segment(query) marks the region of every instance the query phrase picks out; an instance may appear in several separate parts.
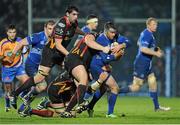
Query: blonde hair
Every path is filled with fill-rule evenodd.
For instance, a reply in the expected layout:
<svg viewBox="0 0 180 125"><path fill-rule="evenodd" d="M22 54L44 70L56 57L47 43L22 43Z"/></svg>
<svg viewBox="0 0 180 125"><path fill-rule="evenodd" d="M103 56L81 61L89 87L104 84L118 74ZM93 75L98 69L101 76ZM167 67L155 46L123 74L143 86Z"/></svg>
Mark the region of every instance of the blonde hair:
<svg viewBox="0 0 180 125"><path fill-rule="evenodd" d="M156 18L152 17L148 18L146 21L146 25L148 25L153 21L155 21L157 24L158 20Z"/></svg>

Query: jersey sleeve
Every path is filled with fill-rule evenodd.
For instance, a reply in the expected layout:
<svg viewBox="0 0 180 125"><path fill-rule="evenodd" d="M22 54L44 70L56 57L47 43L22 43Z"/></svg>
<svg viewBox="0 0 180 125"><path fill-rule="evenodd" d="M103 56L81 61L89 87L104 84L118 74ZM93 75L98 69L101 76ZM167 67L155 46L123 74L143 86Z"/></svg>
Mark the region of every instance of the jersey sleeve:
<svg viewBox="0 0 180 125"><path fill-rule="evenodd" d="M66 33L65 29L66 31L66 23L65 19L61 18L63 19L60 19L60 20L56 25L54 29L54 37L58 39L62 39L65 35Z"/></svg>
<svg viewBox="0 0 180 125"><path fill-rule="evenodd" d="M131 45L131 44L130 40L126 37L119 35L117 41L119 44L125 43L126 44L126 48L130 47Z"/></svg>
<svg viewBox="0 0 180 125"><path fill-rule="evenodd" d="M22 54L24 54L28 52L29 48L29 46L24 46L22 50Z"/></svg>
<svg viewBox="0 0 180 125"><path fill-rule="evenodd" d="M110 62L115 60L115 56L111 54L107 54L102 52L100 52L100 56L101 56L103 62L106 63L110 63Z"/></svg>
<svg viewBox="0 0 180 125"><path fill-rule="evenodd" d="M2 41L0 41L0 56L2 57L4 55L3 52L4 54L2 46Z"/></svg>
<svg viewBox="0 0 180 125"><path fill-rule="evenodd" d="M150 44L151 40L151 35L146 33L142 33L144 34L141 34L141 37L138 42L139 42L140 47L147 47L148 48Z"/></svg>
<svg viewBox="0 0 180 125"><path fill-rule="evenodd" d="M85 33L90 33L90 31L87 27L84 27L80 29ZM77 40L81 40L84 36L85 35L78 35Z"/></svg>
<svg viewBox="0 0 180 125"><path fill-rule="evenodd" d="M26 38L29 44L30 45L37 44L40 40L38 33L34 33L36 34L33 34L27 37Z"/></svg>

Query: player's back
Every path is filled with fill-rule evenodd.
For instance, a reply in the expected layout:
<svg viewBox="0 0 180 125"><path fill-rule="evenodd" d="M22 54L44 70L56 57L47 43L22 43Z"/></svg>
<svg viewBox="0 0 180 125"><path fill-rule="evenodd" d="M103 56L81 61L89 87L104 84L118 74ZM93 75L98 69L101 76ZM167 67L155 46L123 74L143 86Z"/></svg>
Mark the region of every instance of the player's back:
<svg viewBox="0 0 180 125"><path fill-rule="evenodd" d="M91 31L89 27L88 26L84 26L80 29L85 33L91 33ZM79 40L83 38L85 36L81 35L78 35L77 41L78 40Z"/></svg>
<svg viewBox="0 0 180 125"><path fill-rule="evenodd" d="M41 32L32 34L31 36L26 37L26 38L30 45L32 45L32 47L28 56L28 59L32 60L35 64L39 64L41 59L42 51L44 47L47 42L47 38L44 32L44 31Z"/></svg>
<svg viewBox="0 0 180 125"><path fill-rule="evenodd" d="M136 57L136 60L140 60L146 62L147 62L151 61L153 56L151 55L146 54L142 52L141 52L140 48L142 47L146 47L150 49L154 49L156 45L156 42L152 32L148 31L148 29L145 29L143 32L142 31L138 40L138 44L139 48L138 49L138 53Z"/></svg>

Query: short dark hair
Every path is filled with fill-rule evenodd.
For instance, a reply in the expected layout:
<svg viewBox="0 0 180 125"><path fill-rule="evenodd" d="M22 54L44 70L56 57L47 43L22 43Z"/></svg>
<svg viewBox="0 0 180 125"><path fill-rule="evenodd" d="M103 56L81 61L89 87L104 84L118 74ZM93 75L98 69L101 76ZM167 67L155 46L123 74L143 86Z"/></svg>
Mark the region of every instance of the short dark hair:
<svg viewBox="0 0 180 125"><path fill-rule="evenodd" d="M44 25L44 27L47 27L47 25L54 25L55 23L55 21L53 20L48 20Z"/></svg>
<svg viewBox="0 0 180 125"><path fill-rule="evenodd" d="M94 14L91 14L87 16L87 20L95 18L99 18Z"/></svg>
<svg viewBox="0 0 180 125"><path fill-rule="evenodd" d="M11 29L15 29L16 31L16 26L13 24L11 24L6 27L6 31L7 31Z"/></svg>
<svg viewBox="0 0 180 125"><path fill-rule="evenodd" d="M117 30L117 29L114 23L112 22L106 22L104 26L104 30L106 30L106 31L110 29L111 28Z"/></svg>
<svg viewBox="0 0 180 125"><path fill-rule="evenodd" d="M66 10L65 12L68 13L66 12L71 13L73 11L79 12L79 10L76 6L70 5L69 5Z"/></svg>

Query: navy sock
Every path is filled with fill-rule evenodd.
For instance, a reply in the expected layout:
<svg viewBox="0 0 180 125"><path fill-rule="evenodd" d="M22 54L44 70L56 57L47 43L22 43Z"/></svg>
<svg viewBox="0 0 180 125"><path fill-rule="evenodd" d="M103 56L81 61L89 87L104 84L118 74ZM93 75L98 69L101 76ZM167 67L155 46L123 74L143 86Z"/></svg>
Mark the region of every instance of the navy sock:
<svg viewBox="0 0 180 125"><path fill-rule="evenodd" d="M125 87L120 88L119 94L123 93L127 93L131 91L130 90L129 86Z"/></svg>
<svg viewBox="0 0 180 125"><path fill-rule="evenodd" d="M93 98L89 104L89 109L91 109L91 111L94 107L94 106L97 102L102 96L104 93L101 93L98 89L94 94Z"/></svg>
<svg viewBox="0 0 180 125"><path fill-rule="evenodd" d="M84 95L86 91L86 87L87 86L83 85L80 84L77 88L75 94L72 96L70 101L68 105L65 110L65 111L70 112L75 105L79 103L79 104L83 102Z"/></svg>
<svg viewBox="0 0 180 125"><path fill-rule="evenodd" d="M114 107L116 102L117 96L117 94L111 93L108 99L108 115L111 114L113 114L114 110Z"/></svg>
<svg viewBox="0 0 180 125"><path fill-rule="evenodd" d="M6 107L10 107L10 100L8 96L5 97Z"/></svg>
<svg viewBox="0 0 180 125"><path fill-rule="evenodd" d="M155 110L156 109L160 108L159 107L158 98L157 92L150 92L150 97L152 98Z"/></svg>
<svg viewBox="0 0 180 125"><path fill-rule="evenodd" d="M28 89L33 86L35 86L34 78L32 77L29 78L29 79L18 88L13 92L11 93L15 96L17 96L22 92Z"/></svg>

